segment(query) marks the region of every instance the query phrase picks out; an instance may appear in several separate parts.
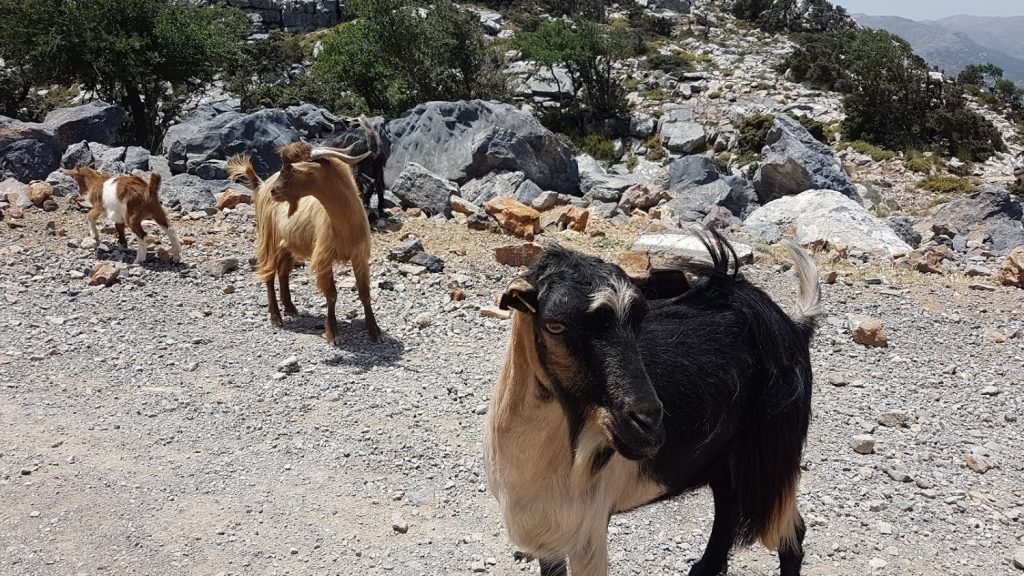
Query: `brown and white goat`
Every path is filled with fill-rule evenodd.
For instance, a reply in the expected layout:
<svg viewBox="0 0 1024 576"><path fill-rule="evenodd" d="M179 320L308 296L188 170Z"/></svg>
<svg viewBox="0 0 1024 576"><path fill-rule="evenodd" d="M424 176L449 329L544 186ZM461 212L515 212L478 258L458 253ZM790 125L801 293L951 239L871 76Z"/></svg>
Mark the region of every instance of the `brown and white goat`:
<svg viewBox="0 0 1024 576"><path fill-rule="evenodd" d="M278 279L285 314L294 315L297 311L290 297L289 276L296 261L308 261L319 291L326 296L328 310L324 325L324 338L333 346L337 337L336 303L337 291L333 270L334 262L350 262L355 276L357 290L364 309L366 329L371 340L378 341L381 334L371 307L369 258L371 253L370 228L349 165L359 162L366 156L348 156L347 151L331 148L313 148L306 143L298 142L281 147L282 169L264 181L257 176L248 157L236 156L228 161L228 172L231 179L245 181L254 191L257 237L258 277L266 283L270 320L273 325L281 325L282 319L274 288L275 274Z"/></svg>
<svg viewBox="0 0 1024 576"><path fill-rule="evenodd" d="M134 261L137 265L146 259L147 252L146 233L142 225L143 220L153 220L168 235L173 261L180 262L180 244L175 232L171 227L169 218L159 199L161 176L156 172L151 173L148 181L133 175L110 175L85 166L74 169L61 169L64 173L74 178L78 184L81 195L85 195L91 206L87 216L92 238L99 241L98 219L105 214L115 225L120 246L126 249L125 225L135 234L138 241L137 254Z"/></svg>
<svg viewBox="0 0 1024 576"><path fill-rule="evenodd" d="M574 576L603 576L608 573L607 526L612 515L709 484L714 496L715 518L707 549L690 571L690 576L715 576L724 571L732 545L759 540L779 553L782 576L798 576L802 564L804 527L796 502L800 459L810 417L811 371L808 346L820 305L816 271L809 257L797 248L793 252L801 289L797 316L791 319L763 292L729 270L731 248L720 236L703 237L715 262L692 284L651 281L640 286L615 265L558 246L544 250L525 275L514 280L501 299L502 308L513 310L512 330L504 363L492 395L485 433L485 457L491 491L498 500L511 541L540 562L542 576L565 576L568 562Z"/></svg>

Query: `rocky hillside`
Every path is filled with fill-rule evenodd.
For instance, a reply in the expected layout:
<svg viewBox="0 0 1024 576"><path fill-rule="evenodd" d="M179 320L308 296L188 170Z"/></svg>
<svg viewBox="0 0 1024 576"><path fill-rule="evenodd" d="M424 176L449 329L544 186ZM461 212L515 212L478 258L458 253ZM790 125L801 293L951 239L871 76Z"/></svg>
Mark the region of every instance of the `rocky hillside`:
<svg viewBox="0 0 1024 576"><path fill-rule="evenodd" d="M883 29L898 35L910 42L916 52L932 65L954 76L967 65L991 63L1003 69L1006 78L1019 82L1024 82L1024 53L1013 45L1019 41L1024 19L1000 18L971 19L961 16L935 21L918 21L892 16L873 16L858 14L854 16L858 23L866 27Z"/></svg>

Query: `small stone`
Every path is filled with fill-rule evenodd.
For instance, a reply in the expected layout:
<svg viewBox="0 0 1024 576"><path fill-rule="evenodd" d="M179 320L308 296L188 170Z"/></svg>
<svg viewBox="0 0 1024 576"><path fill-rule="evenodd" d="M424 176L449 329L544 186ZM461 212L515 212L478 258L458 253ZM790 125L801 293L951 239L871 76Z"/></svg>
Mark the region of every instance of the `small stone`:
<svg viewBox="0 0 1024 576"><path fill-rule="evenodd" d="M409 276L418 276L424 274L427 270L427 268L423 266L412 264L402 264L399 268L399 272L404 275Z"/></svg>
<svg viewBox="0 0 1024 576"><path fill-rule="evenodd" d="M288 375L282 372L275 372L271 377L273 380L278 381L285 379Z"/></svg>
<svg viewBox="0 0 1024 576"><path fill-rule="evenodd" d="M893 532L893 527L891 523L885 522L879 522L877 526L880 534L887 535L891 535Z"/></svg>
<svg viewBox="0 0 1024 576"><path fill-rule="evenodd" d="M479 415L485 415L488 410L488 404L484 403L485 404L478 404L474 410L474 414Z"/></svg>
<svg viewBox="0 0 1024 576"><path fill-rule="evenodd" d="M35 518L39 517L40 516L40 512L38 511L31 511L29 515L30 517Z"/></svg>
<svg viewBox="0 0 1024 576"><path fill-rule="evenodd" d="M80 246L82 249L91 250L97 248L98 242L91 237L86 237L81 241Z"/></svg>
<svg viewBox="0 0 1024 576"><path fill-rule="evenodd" d="M224 294L232 294L235 292L236 288L234 284L229 283L224 286L222 290Z"/></svg>
<svg viewBox="0 0 1024 576"><path fill-rule="evenodd" d="M452 301L464 301L467 296L465 292L462 288L458 287L454 287L449 290L449 299Z"/></svg>
<svg viewBox="0 0 1024 576"><path fill-rule="evenodd" d="M434 273L441 273L444 269L444 261L438 257L422 251L413 256L409 261L409 264L413 265L422 266L429 272Z"/></svg>
<svg viewBox="0 0 1024 576"><path fill-rule="evenodd" d="M252 200L250 195L244 193L236 189L226 189L216 197L216 206L217 210L232 209L241 204L251 204Z"/></svg>
<svg viewBox="0 0 1024 576"><path fill-rule="evenodd" d="M199 366L199 362L191 362L185 367L185 371L188 372L193 372L197 370Z"/></svg>
<svg viewBox="0 0 1024 576"><path fill-rule="evenodd" d="M885 470L887 474L892 479L899 482L908 482L912 481L912 477L906 469L901 466L893 466Z"/></svg>
<svg viewBox="0 0 1024 576"><path fill-rule="evenodd" d="M581 207L576 206L572 206L558 217L557 224L559 229L567 229L582 233L585 231L589 220L590 211Z"/></svg>
<svg viewBox="0 0 1024 576"><path fill-rule="evenodd" d="M226 257L207 261L200 264L199 269L206 274L212 277L219 278L237 269L239 264L238 259L231 257Z"/></svg>
<svg viewBox="0 0 1024 576"><path fill-rule="evenodd" d="M299 550L297 548L293 547L289 549L289 554L294 555L298 554Z"/></svg>
<svg viewBox="0 0 1024 576"><path fill-rule="evenodd" d="M995 292L997 288L991 285L978 283L969 284L969 288L973 290L980 291Z"/></svg>
<svg viewBox="0 0 1024 576"><path fill-rule="evenodd" d="M992 464L983 456L976 454L970 454L965 459L965 465L976 473L983 474L992 468Z"/></svg>
<svg viewBox="0 0 1024 576"><path fill-rule="evenodd" d="M90 276L88 283L91 286L97 286L101 285L108 286L112 285L117 279L120 271L111 264L103 263L98 263L91 269Z"/></svg>
<svg viewBox="0 0 1024 576"><path fill-rule="evenodd" d="M909 421L909 414L901 411L890 411L881 413L877 418L878 423L883 426L892 428L905 426Z"/></svg>
<svg viewBox="0 0 1024 576"><path fill-rule="evenodd" d="M299 362L296 356L290 356L278 364L276 368L280 372L288 374L289 373L297 373L300 369Z"/></svg>
<svg viewBox="0 0 1024 576"><path fill-rule="evenodd" d="M830 285L835 284L838 279L838 271L830 271L825 277L825 282Z"/></svg>
<svg viewBox="0 0 1024 576"><path fill-rule="evenodd" d="M869 560L869 567L874 570L880 570L885 568L889 564L885 560L876 557Z"/></svg>
<svg viewBox="0 0 1024 576"><path fill-rule="evenodd" d="M854 342L870 347L884 347L888 346L887 338L883 331L881 323L876 319L869 316L858 314L847 314L847 320Z"/></svg>
<svg viewBox="0 0 1024 576"><path fill-rule="evenodd" d="M1001 391L998 387L991 385L983 388L980 393L985 396L989 396L993 397L999 395Z"/></svg>
<svg viewBox="0 0 1024 576"><path fill-rule="evenodd" d="M409 525L401 513L397 512L392 515L391 519L392 521L392 527L395 532L399 534L406 534L409 529Z"/></svg>
<svg viewBox="0 0 1024 576"><path fill-rule="evenodd" d="M875 440L873 436L869 435L856 435L851 440L850 444L854 451L860 454L866 455L874 453Z"/></svg>
<svg viewBox="0 0 1024 576"><path fill-rule="evenodd" d="M483 573L487 571L487 566L483 560L476 560L471 563L470 569L474 573Z"/></svg>
<svg viewBox="0 0 1024 576"><path fill-rule="evenodd" d="M415 255L424 251L421 241L414 238L398 243L391 248L388 254L388 259L402 263L408 263Z"/></svg>
<svg viewBox="0 0 1024 576"><path fill-rule="evenodd" d="M20 471L21 475L29 475L34 471L30 468L22 468Z"/></svg>
<svg viewBox="0 0 1024 576"><path fill-rule="evenodd" d="M417 315L413 320L413 324L422 329L432 324L434 319L432 314L424 312Z"/></svg>
<svg viewBox="0 0 1024 576"><path fill-rule="evenodd" d="M502 310L499 308L492 306L485 306L480 309L480 315L485 318L508 319L511 317L511 311L507 310Z"/></svg>
<svg viewBox="0 0 1024 576"><path fill-rule="evenodd" d="M495 260L500 264L509 266L522 267L527 266L538 256L543 252L543 248L539 244L531 242L527 243L508 245L494 248Z"/></svg>

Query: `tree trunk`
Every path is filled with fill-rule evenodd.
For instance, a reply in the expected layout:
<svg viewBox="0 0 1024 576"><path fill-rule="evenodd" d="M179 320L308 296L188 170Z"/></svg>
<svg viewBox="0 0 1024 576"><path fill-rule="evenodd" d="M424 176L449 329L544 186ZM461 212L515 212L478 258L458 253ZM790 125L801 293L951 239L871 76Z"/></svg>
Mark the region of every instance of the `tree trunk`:
<svg viewBox="0 0 1024 576"><path fill-rule="evenodd" d="M133 85L127 85L125 88L125 103L132 120L135 135L133 144L151 149L149 120L146 107L137 88Z"/></svg>

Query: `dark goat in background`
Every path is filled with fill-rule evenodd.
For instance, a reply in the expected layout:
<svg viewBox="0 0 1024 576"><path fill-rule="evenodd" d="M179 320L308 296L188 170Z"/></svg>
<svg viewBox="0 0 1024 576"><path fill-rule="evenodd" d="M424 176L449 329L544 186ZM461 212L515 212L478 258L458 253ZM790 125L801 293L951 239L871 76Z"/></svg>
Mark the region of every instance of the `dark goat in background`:
<svg viewBox="0 0 1024 576"><path fill-rule="evenodd" d="M383 210L385 188L384 177L384 169L390 154L390 141L376 129L364 115L359 117L348 119L343 122L344 130L331 138L330 147L349 149L350 154L357 156L368 152L369 156L354 167L355 176L370 220L374 221ZM371 209L371 199L375 195L377 200L376 210Z"/></svg>
<svg viewBox="0 0 1024 576"><path fill-rule="evenodd" d="M567 560L574 576L607 575L607 526L611 515L710 484L716 512L707 549L689 575L712 576L724 571L731 547L757 540L778 551L782 576L797 576L801 569L805 528L796 502L801 456L810 418L812 377L809 348L821 302L816 269L805 251L792 247L800 290L796 314L789 318L767 294L738 275L735 254L725 239L714 233L702 237L712 257L712 266L691 270L698 278L689 284L682 274L663 274L635 283L616 265L560 247L547 248L525 275L513 281L501 300L501 307L514 310L507 356L492 396L485 436L485 456L491 490L500 504L511 541L540 562L543 576L566 575Z"/></svg>

